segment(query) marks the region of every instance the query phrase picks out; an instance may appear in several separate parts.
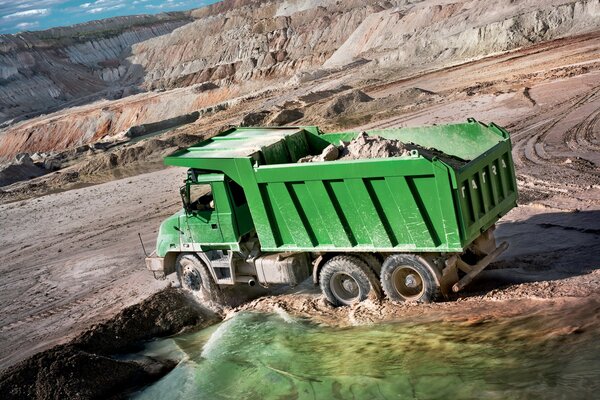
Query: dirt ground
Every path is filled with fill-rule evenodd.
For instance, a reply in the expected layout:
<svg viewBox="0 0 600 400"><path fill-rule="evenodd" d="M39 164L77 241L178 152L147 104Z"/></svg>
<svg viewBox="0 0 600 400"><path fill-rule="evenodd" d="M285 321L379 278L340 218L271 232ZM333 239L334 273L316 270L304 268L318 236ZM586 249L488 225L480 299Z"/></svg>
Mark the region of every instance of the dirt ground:
<svg viewBox="0 0 600 400"><path fill-rule="evenodd" d="M462 121L469 117L505 126L512 134L521 205L504 217L498 225L497 237L510 243L509 251L467 291L451 301L430 305L397 305L375 302L337 310L327 306L312 286L302 286L292 294L258 300L242 307L248 309L283 311L335 323L363 323L425 314L451 317L472 310L482 316L507 315L552 307L562 303L589 305L600 295L600 152L600 35L559 40L441 70L421 72L412 77L398 80L396 71L368 67L339 71L297 89L247 101L202 121L203 130L238 122L249 112L287 103L294 107L304 104L304 117L294 125L321 123L326 127L369 129ZM40 351L71 340L87 328L118 313L123 308L139 302L166 287L170 281L155 281L145 267L137 233L141 232L146 248L152 250L160 221L179 208L178 187L186 171L173 168L91 186L0 205L0 274L0 368L5 368ZM342 84L361 89L371 100L350 104L335 119L330 116L332 94ZM307 104L299 101L310 94L314 97Z"/></svg>
<svg viewBox="0 0 600 400"><path fill-rule="evenodd" d="M179 208L178 182L184 179L185 171L181 169L167 169L156 173L143 175L0 206L2 232L0 250L2 280L0 282L0 367L5 367L53 345L66 342L88 326L116 314L120 309L138 302L166 286L166 281L156 281L144 266L143 253L137 234L141 233L146 249L153 250L160 221Z"/></svg>

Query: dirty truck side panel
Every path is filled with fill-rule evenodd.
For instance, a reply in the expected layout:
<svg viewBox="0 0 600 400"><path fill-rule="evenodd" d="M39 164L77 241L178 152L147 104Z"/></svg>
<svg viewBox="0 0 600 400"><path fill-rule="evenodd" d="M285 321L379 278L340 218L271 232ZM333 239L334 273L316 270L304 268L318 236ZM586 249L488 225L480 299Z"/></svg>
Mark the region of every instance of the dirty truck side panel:
<svg viewBox="0 0 600 400"><path fill-rule="evenodd" d="M260 209L254 217L256 227L263 251L329 251L460 251L461 245L447 169L443 166L437 166L422 157L404 157L388 159L343 161L294 165L261 166L254 169L258 191L254 190L253 196L260 196L249 205L258 204Z"/></svg>
<svg viewBox="0 0 600 400"><path fill-rule="evenodd" d="M506 138L454 173L456 192L456 200L463 243L464 247L494 224L511 209L516 205L518 195L516 183L516 177L511 152L511 145L506 131L492 124L489 128Z"/></svg>

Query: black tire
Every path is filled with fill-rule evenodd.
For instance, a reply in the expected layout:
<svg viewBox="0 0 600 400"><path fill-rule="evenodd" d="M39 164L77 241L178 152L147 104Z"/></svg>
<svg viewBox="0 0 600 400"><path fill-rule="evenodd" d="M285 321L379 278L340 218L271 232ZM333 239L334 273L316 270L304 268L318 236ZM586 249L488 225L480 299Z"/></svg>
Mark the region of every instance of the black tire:
<svg viewBox="0 0 600 400"><path fill-rule="evenodd" d="M176 270L177 276L182 288L211 301L218 301L220 298L220 291L218 287L215 283L207 268L201 260L195 254L183 253L177 257L176 264Z"/></svg>
<svg viewBox="0 0 600 400"><path fill-rule="evenodd" d="M378 278L380 276L381 272L382 265L381 261L373 254L371 253L357 253L356 256L360 258L368 265Z"/></svg>
<svg viewBox="0 0 600 400"><path fill-rule="evenodd" d="M440 289L433 271L416 256L408 254L396 254L388 257L383 263L381 273L381 283L384 293L391 301L400 302L409 302L428 303L436 300L440 294Z"/></svg>
<svg viewBox="0 0 600 400"><path fill-rule="evenodd" d="M371 294L377 298L380 297L379 283L374 273L362 259L356 256L339 255L332 258L325 263L320 273L320 287L323 293L331 304L335 306L342 306L349 305L366 300Z"/></svg>

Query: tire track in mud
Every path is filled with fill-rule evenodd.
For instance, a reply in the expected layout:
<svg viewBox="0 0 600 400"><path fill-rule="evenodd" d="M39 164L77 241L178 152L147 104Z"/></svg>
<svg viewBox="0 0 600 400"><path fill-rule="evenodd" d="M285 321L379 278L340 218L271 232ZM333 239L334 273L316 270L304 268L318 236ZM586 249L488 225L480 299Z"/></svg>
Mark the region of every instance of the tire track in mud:
<svg viewBox="0 0 600 400"><path fill-rule="evenodd" d="M378 121L360 126L355 129L356 130L364 131L365 130L374 130L390 128L401 128L403 123L410 121L414 119L425 115L430 114L437 110L441 110L448 104L440 103L425 108L420 110L401 115L396 117L388 118Z"/></svg>
<svg viewBox="0 0 600 400"><path fill-rule="evenodd" d="M74 297L70 298L59 297L53 296L41 298L33 304L30 303L25 307L33 312L29 314L0 327L0 334L31 324L34 328L34 323L41 320L46 320L49 325L61 324L67 319L79 320L84 317L87 312L98 314L100 310L109 308L117 302L124 306L123 298L115 297L98 296L97 294L114 288L116 282L130 277L131 271L121 269L120 273L114 273L102 278L91 288L86 292L77 292ZM44 333L40 337L45 337Z"/></svg>
<svg viewBox="0 0 600 400"><path fill-rule="evenodd" d="M56 307L48 308L44 310L37 313L32 314L26 317L12 322L7 325L0 327L0 333L11 330L25 324L34 322L38 320L50 317L56 314L62 313L68 311L73 308L83 304L88 300L82 297L72 302L67 303Z"/></svg>
<svg viewBox="0 0 600 400"><path fill-rule="evenodd" d="M506 127L512 132L513 150L513 159L518 170L521 186L544 193L568 192L568 193L600 185L600 169L592 162L578 155L569 157L568 153L582 153L596 150L600 147L593 144L594 138L598 134L597 127L600 120L600 84L582 94L574 96L545 110L540 115L544 120L531 122L531 118L524 118ZM585 116L568 129L562 132L557 132L556 128L560 123L567 122L567 118L575 113L582 112L582 108L598 102L598 107L593 107L593 111L584 113ZM547 143L551 135L556 135L561 145L548 147ZM552 115L556 117L543 118Z"/></svg>
<svg viewBox="0 0 600 400"><path fill-rule="evenodd" d="M565 135L565 142L569 149L574 151L585 150L597 151L600 150L600 145L595 144L595 133L600 131L600 109L599 109L592 113L580 124L568 130Z"/></svg>
<svg viewBox="0 0 600 400"><path fill-rule="evenodd" d="M4 318L0 318L0 334L23 325L54 316L56 314L65 314L74 309L80 309L82 304L90 301L90 294L110 288L115 282L132 275L129 269L116 267L127 262L126 258L108 263L114 266L106 265L102 268L109 268L110 272L96 280L93 287L85 292L78 292L76 297L72 298L73 292L60 292L57 287L58 277L52 276L52 269L45 266L39 267L39 259L32 262L30 267L19 268L21 273L13 276L6 276L3 282L3 286L9 286L13 283L22 283L22 273L35 275L34 282L30 286L19 291L15 299L0 309ZM164 213L158 213L152 208L145 213L97 228L90 232L84 228L76 229L68 233L61 239L62 243L71 243L76 241L80 247L89 247L107 241L112 241L112 234L119 229L125 229L130 225L133 232L140 228L135 226L142 220L164 219ZM175 201L162 205L166 209L170 209L179 203ZM22 318L11 321L10 316L21 314ZM29 310L28 315L22 316L23 310ZM60 242L55 246L61 246ZM88 308L92 310L92 304Z"/></svg>

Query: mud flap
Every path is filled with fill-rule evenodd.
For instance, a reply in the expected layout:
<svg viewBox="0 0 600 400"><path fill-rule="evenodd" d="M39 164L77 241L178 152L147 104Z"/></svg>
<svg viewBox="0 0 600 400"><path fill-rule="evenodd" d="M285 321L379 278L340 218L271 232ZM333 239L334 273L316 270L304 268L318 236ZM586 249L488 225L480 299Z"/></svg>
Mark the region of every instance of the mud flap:
<svg viewBox="0 0 600 400"><path fill-rule="evenodd" d="M442 271L442 275L440 281L440 291L443 297L447 299L452 290L452 286L459 280L458 273L458 269L456 261L458 257L455 255L446 260L446 266Z"/></svg>
<svg viewBox="0 0 600 400"><path fill-rule="evenodd" d="M474 265L470 265L463 261L459 255L453 255L445 261L445 267L442 271L442 276L440 282L440 291L445 298L447 298L451 292L457 292L461 290L469 284L480 273L503 252L508 248L508 242L504 242L497 246ZM459 280L458 273L459 269L466 274L464 277Z"/></svg>

